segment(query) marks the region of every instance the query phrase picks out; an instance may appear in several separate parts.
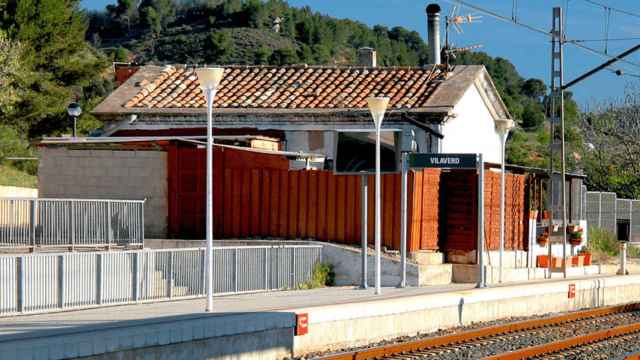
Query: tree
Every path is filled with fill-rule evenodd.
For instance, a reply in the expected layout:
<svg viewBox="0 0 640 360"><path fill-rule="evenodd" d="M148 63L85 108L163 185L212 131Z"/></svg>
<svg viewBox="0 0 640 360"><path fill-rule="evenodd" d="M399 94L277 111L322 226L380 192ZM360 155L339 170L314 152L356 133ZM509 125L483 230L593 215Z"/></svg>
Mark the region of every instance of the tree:
<svg viewBox="0 0 640 360"><path fill-rule="evenodd" d="M128 60L128 51L124 48L121 46L119 46L116 51L114 55L114 61L119 62L127 62Z"/></svg>
<svg viewBox="0 0 640 360"><path fill-rule="evenodd" d="M0 32L0 87L3 91L0 91L0 122L7 122L7 118L11 116L15 110L15 106L19 101L22 90L19 83L24 74L19 62L21 50L19 44L12 42L1 29Z"/></svg>
<svg viewBox="0 0 640 360"><path fill-rule="evenodd" d="M640 141L640 91L635 88L628 88L622 102L605 104L594 111L582 113L580 119L584 140L584 165L587 176L587 185L594 190L616 192L620 197L631 198L638 198L640 194Z"/></svg>
<svg viewBox="0 0 640 360"><path fill-rule="evenodd" d="M530 100L523 100L524 104L522 114L522 126L525 128L537 128L545 122L546 118L542 106L538 101Z"/></svg>
<svg viewBox="0 0 640 360"><path fill-rule="evenodd" d="M284 65L297 63L299 59L296 53L296 50L292 48L281 48L275 50L271 56L270 63L281 66Z"/></svg>
<svg viewBox="0 0 640 360"><path fill-rule="evenodd" d="M143 15L143 19L145 28L149 30L153 38L157 38L162 31L162 24L161 17L153 6L148 6L142 10Z"/></svg>
<svg viewBox="0 0 640 360"><path fill-rule="evenodd" d="M535 99L539 100L544 97L547 93L547 89L546 85L542 80L538 79L530 78L525 81L522 86L522 93L526 96Z"/></svg>
<svg viewBox="0 0 640 360"><path fill-rule="evenodd" d="M79 7L79 0L7 0L1 11L0 28L6 31L10 40L20 43L20 66L24 71L20 81L22 93L10 119L4 119L5 123L12 123L21 134L28 133L32 136L54 132L67 126L65 109L68 103L83 96L82 90L89 82L100 74L107 65L105 57L92 48L85 40L86 25L83 19L83 14Z"/></svg>
<svg viewBox="0 0 640 360"><path fill-rule="evenodd" d="M142 0L139 6L140 11L144 14L146 11L146 16L152 15L156 18L151 21L153 24L156 28L149 27L153 31L159 34L163 30L167 28L169 24L175 20L175 14L176 16L174 5L171 0ZM146 19L143 24L149 26L150 20ZM153 12L149 12L152 8Z"/></svg>
<svg viewBox="0 0 640 360"><path fill-rule="evenodd" d="M226 63L230 61L233 55L234 51L234 44L233 39L228 31L212 31L209 37L209 47L210 51L207 58L209 62L217 63L221 64Z"/></svg>
<svg viewBox="0 0 640 360"><path fill-rule="evenodd" d="M273 52L271 49L265 46L262 46L256 50L254 56L254 60L255 64L262 65L264 65L269 64L269 60Z"/></svg>

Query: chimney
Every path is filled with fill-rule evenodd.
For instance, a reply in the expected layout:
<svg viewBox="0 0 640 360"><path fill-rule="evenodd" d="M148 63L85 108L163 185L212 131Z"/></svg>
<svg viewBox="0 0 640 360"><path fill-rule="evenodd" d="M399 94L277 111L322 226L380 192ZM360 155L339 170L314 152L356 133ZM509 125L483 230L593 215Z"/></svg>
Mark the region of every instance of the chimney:
<svg viewBox="0 0 640 360"><path fill-rule="evenodd" d="M136 64L115 62L113 63L116 81L117 86L121 85L139 70L140 66Z"/></svg>
<svg viewBox="0 0 640 360"><path fill-rule="evenodd" d="M359 66L370 67L377 67L377 55L376 51L372 48L368 47L363 47L358 49L357 60Z"/></svg>
<svg viewBox="0 0 640 360"><path fill-rule="evenodd" d="M429 57L429 62L433 64L441 64L441 59L440 54L441 50L440 45L440 13L441 9L439 5L433 3L428 5L426 9L427 15L427 22L428 44L430 48Z"/></svg>

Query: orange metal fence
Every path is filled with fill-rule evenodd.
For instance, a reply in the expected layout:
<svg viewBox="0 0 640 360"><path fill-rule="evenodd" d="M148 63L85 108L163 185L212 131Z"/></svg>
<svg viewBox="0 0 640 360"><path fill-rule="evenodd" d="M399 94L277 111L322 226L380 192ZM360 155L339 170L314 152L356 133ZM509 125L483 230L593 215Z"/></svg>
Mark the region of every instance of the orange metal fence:
<svg viewBox="0 0 640 360"><path fill-rule="evenodd" d="M264 159L259 155L227 150L216 154L214 165L214 233L217 238L307 238L349 244L361 244L361 175L335 175L329 171L286 170L287 160ZM416 171L410 171L408 181L408 247L410 251L447 249L468 250L475 249L475 236L477 225L475 220L475 173L443 173L435 168ZM191 148L169 148L170 183L169 192L170 212L169 216L170 232L174 237L204 238L204 150ZM525 234L524 175L507 175L506 198L506 249L523 248ZM382 175L382 232L383 245L391 249L400 249L400 174ZM485 220L488 249L497 248L499 231L499 174L487 172L485 190ZM370 175L368 198L368 243L374 243L374 177ZM464 222L470 229L456 232L461 226L458 222ZM457 216L442 216L443 210Z"/></svg>

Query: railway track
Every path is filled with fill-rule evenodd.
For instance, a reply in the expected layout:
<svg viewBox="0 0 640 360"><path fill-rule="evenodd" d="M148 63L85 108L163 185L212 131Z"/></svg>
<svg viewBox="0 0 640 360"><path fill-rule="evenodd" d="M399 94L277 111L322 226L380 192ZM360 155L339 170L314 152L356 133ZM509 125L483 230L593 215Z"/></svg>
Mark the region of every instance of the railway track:
<svg viewBox="0 0 640 360"><path fill-rule="evenodd" d="M635 304L592 309L556 316L522 321L481 328L438 337L433 337L333 354L319 358L325 360L395 359L469 359L484 358L496 360L523 359L600 359L619 358L640 359L640 354L633 354L640 352L640 303Z"/></svg>

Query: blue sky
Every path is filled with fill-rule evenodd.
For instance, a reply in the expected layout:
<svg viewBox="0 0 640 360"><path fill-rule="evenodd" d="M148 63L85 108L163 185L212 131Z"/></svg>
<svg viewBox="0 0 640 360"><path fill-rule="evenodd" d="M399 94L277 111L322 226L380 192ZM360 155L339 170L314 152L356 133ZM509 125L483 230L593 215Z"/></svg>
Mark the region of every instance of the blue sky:
<svg viewBox="0 0 640 360"><path fill-rule="evenodd" d="M464 34L452 33L452 41L457 46L480 43L484 45L484 50L493 56L505 57L515 64L521 75L526 78L533 77L549 82L550 62L550 46L548 38L543 35L490 17L462 7L459 14L482 15L481 23L464 26ZM429 1L419 0L288 0L292 6L309 6L316 11L340 18L350 18L371 25L401 26L420 32L424 39L426 35L426 16L424 10ZM568 5L566 24L567 39L576 40L595 40L605 38L605 9L592 4L587 0L518 0L518 21L546 30L551 27L551 7ZM615 65L611 69L621 69L628 75L619 77L606 70L590 78L571 89L582 106L592 106L609 99L621 97L627 85L640 81L640 51L626 59L636 62L637 66L626 64ZM609 39L638 37L634 40L610 41L608 45L609 54L616 54L640 42L640 16L634 17L612 11L609 20ZM565 48L565 83L608 59L568 45ZM466 0L466 2L480 6L509 17L512 15L512 0ZM619 9L640 14L640 0L592 0ZM83 6L89 9L102 9L114 0L82 0ZM604 43L600 41L582 43L600 51L604 51ZM446 1L438 1L447 15L453 7Z"/></svg>

